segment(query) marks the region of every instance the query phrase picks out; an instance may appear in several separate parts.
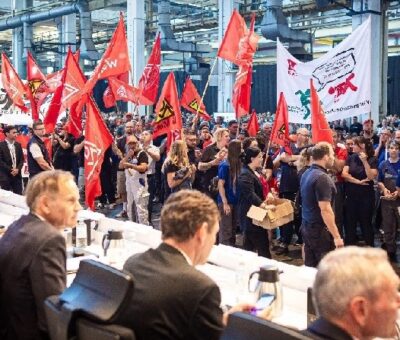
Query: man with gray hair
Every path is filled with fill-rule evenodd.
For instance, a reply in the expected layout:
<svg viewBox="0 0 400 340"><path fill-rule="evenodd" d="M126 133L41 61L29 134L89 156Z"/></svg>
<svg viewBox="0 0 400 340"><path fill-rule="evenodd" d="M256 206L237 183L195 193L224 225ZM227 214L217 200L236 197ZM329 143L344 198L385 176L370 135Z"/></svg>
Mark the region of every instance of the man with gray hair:
<svg viewBox="0 0 400 340"><path fill-rule="evenodd" d="M323 258L319 265L313 288L313 299L319 318L308 327L306 333L315 339L350 340L354 339L365 340L377 337L384 338L393 338L398 332L396 322L398 310L400 306L400 298L398 290L400 281L387 259L386 251L379 249L350 246L330 253Z"/></svg>
<svg viewBox="0 0 400 340"><path fill-rule="evenodd" d="M30 180L26 190L26 202L30 212L10 225L0 241L0 339L4 340L29 339L39 340L48 339L44 307L44 300L51 295L58 295L64 290L66 283L66 249L65 240L60 231L67 227L72 227L76 225L78 212L81 208L79 201L79 192L71 173L59 170L41 172Z"/></svg>

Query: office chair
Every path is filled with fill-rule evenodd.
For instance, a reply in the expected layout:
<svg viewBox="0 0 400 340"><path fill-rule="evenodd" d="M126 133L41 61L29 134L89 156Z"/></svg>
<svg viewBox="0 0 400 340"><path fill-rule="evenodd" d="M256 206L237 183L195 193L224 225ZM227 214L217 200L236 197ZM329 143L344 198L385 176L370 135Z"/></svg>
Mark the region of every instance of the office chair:
<svg viewBox="0 0 400 340"><path fill-rule="evenodd" d="M247 313L239 312L229 315L228 324L219 340L266 340L264 339L273 340L283 340L281 339L290 340L306 340L311 338L296 331L272 322L257 317Z"/></svg>
<svg viewBox="0 0 400 340"><path fill-rule="evenodd" d="M127 328L113 324L119 314L129 302L132 296L134 284L131 276L114 268L93 260L86 260L81 262L75 278L71 285L60 296L51 296L45 300L45 309L49 333L52 340L67 340L71 339L84 340L119 340L135 340L134 332Z"/></svg>

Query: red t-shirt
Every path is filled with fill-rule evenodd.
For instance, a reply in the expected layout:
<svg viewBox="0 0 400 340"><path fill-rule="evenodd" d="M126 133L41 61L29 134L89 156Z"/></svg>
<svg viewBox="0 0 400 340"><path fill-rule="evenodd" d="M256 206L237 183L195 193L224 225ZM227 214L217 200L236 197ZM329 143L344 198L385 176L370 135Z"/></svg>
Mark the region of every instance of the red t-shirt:
<svg viewBox="0 0 400 340"><path fill-rule="evenodd" d="M338 144L335 148L334 150L335 156L338 160L346 160L348 156L348 153L346 148L344 145ZM337 174L336 177L336 181L339 182L343 182L344 180L341 174Z"/></svg>

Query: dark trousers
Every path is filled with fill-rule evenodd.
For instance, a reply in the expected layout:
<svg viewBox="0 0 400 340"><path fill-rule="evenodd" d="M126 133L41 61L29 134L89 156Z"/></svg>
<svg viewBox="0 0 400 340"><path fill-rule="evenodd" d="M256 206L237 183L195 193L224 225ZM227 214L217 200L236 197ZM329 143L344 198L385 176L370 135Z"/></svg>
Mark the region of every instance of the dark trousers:
<svg viewBox="0 0 400 340"><path fill-rule="evenodd" d="M116 189L112 182L112 171L111 166L109 167L103 167L101 170L100 175L100 179L102 191L102 195L100 196L99 201L103 204L107 204L107 200L109 204L115 203L116 199L115 198L115 189Z"/></svg>
<svg viewBox="0 0 400 340"><path fill-rule="evenodd" d="M269 244L268 231L264 228L253 225L248 226L244 232L244 242L243 247L245 250L252 251L256 250L259 256L268 257L266 258L271 258L271 254L269 248Z"/></svg>
<svg viewBox="0 0 400 340"><path fill-rule="evenodd" d="M237 206L230 204L231 210L229 214L225 214L223 210L223 205L222 203L218 205L219 211L221 216L219 226L220 226L219 233L219 243L226 245L235 246L236 240L236 232L239 219L238 212L239 210Z"/></svg>
<svg viewBox="0 0 400 340"><path fill-rule="evenodd" d="M148 219L150 223L151 221L151 219L153 207L153 202L155 197L156 189L156 179L154 174L149 174L151 175L147 175L149 197L148 208Z"/></svg>
<svg viewBox="0 0 400 340"><path fill-rule="evenodd" d="M23 188L22 181L22 177L20 176L12 176L0 180L0 188L4 190L11 191L16 194L22 195Z"/></svg>
<svg viewBox="0 0 400 340"><path fill-rule="evenodd" d="M345 245L355 245L357 241L356 229L359 222L366 245L373 247L374 243L374 234L372 222L375 204L375 197L374 190L372 189L368 191L366 190L359 194L351 193L347 193L347 196L345 200Z"/></svg>
<svg viewBox="0 0 400 340"><path fill-rule="evenodd" d="M281 239L282 243L287 246L291 243L295 230L295 228L297 232L300 229L295 227L296 223L297 221L296 219L293 221L283 225L280 227ZM296 193L290 192L286 192L284 193L280 193L279 196L281 198L288 199L292 201L293 202L295 201ZM301 223L297 223L299 226L300 224Z"/></svg>
<svg viewBox="0 0 400 340"><path fill-rule="evenodd" d="M304 262L305 266L316 267L325 254L334 249L335 249L333 239L327 228L325 224L313 223L308 223L303 221L301 228L302 235L304 244L304 255L305 257Z"/></svg>
<svg viewBox="0 0 400 340"><path fill-rule="evenodd" d="M400 205L400 200L398 199L394 201L381 199L381 204L382 220L381 227L384 232L383 236L385 245L386 245L386 249L388 253L396 253L397 248L396 241L396 234L398 223L399 214L398 209Z"/></svg>
<svg viewBox="0 0 400 340"><path fill-rule="evenodd" d="M344 234L343 230L344 220L344 202L345 198L344 189L344 183L342 182L336 182L336 188L337 192L335 198L334 210L335 216L335 221L340 234L342 238Z"/></svg>

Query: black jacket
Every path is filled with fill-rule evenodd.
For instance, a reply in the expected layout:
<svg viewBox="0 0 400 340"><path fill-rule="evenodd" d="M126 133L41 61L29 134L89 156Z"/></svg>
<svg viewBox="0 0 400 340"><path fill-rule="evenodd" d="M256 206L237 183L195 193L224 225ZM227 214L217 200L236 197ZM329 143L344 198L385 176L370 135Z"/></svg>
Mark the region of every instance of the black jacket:
<svg viewBox="0 0 400 340"><path fill-rule="evenodd" d="M11 154L6 141L0 142L0 178L6 180L12 177L11 173L12 165L12 161ZM24 160L22 148L19 142L14 142L15 148L16 162L16 166L19 170L18 177L21 177L21 170L23 166Z"/></svg>
<svg viewBox="0 0 400 340"><path fill-rule="evenodd" d="M255 228L259 229L261 227L254 226L251 219L247 217L247 213L252 205L260 206L263 201L263 190L262 185L258 177L254 173L248 166L243 166L241 173L238 179L239 203L240 225L243 230L247 230L250 228Z"/></svg>
<svg viewBox="0 0 400 340"><path fill-rule="evenodd" d="M135 255L128 259L123 268L132 274L135 288L131 303L124 312L119 323L129 328L133 329L138 340L160 340L199 339L218 340L223 330L220 292L218 286L207 276L190 265L177 249L166 244L162 243L158 248L149 250L139 255Z"/></svg>
<svg viewBox="0 0 400 340"><path fill-rule="evenodd" d="M308 330L301 332L304 334L314 339L337 340L353 340L352 336L350 335L342 329L325 319L320 317L320 318L313 322L307 329Z"/></svg>

